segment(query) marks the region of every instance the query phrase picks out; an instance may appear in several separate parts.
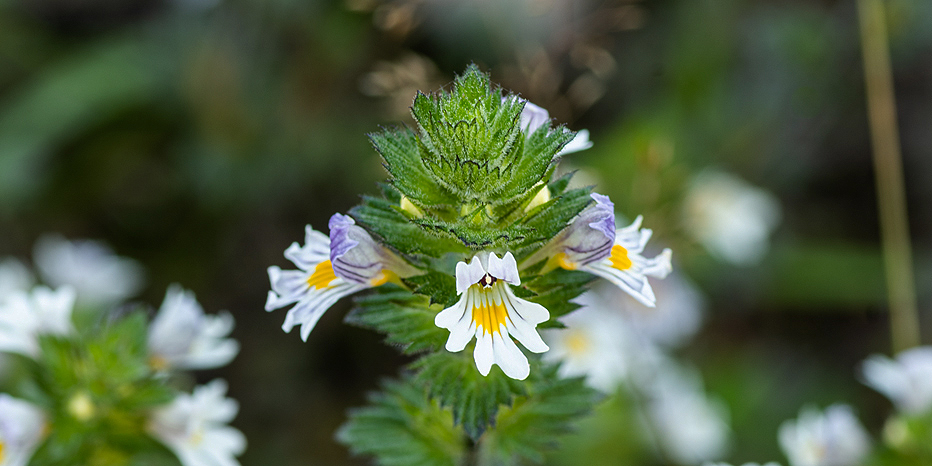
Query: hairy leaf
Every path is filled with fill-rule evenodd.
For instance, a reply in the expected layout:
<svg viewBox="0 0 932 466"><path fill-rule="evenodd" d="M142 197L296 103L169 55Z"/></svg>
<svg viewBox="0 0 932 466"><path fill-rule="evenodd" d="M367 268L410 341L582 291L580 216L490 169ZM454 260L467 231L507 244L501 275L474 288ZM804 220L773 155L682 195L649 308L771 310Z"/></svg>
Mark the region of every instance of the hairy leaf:
<svg viewBox="0 0 932 466"><path fill-rule="evenodd" d="M369 394L369 406L352 410L348 420L337 433L337 439L349 447L352 453L358 455L374 455L378 464L386 466L456 466L462 464L466 454L466 441L461 428L454 426L452 414L449 409L442 409L437 402L429 400L424 385L408 377L400 381L383 382L383 392Z"/></svg>
<svg viewBox="0 0 932 466"><path fill-rule="evenodd" d="M475 440L492 424L500 407L510 405L516 396L524 394L524 383L508 377L495 365L488 376L482 376L474 364L471 347L458 353L440 352L428 355L415 362L411 367L419 371L416 376L417 380L427 385L431 397L439 401L441 407L451 407L454 421L463 428Z"/></svg>

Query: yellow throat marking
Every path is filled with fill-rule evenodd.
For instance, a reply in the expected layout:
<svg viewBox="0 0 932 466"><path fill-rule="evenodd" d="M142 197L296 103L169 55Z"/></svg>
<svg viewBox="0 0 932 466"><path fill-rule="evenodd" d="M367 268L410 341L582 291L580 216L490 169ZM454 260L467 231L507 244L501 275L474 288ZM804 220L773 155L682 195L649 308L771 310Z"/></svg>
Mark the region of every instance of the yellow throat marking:
<svg viewBox="0 0 932 466"><path fill-rule="evenodd" d="M477 302L473 302L472 314L472 318L477 327L482 327L487 334L496 333L500 332L500 325L506 323L508 316L507 310L503 301L497 304L491 295L490 290L480 289L477 294Z"/></svg>
<svg viewBox="0 0 932 466"><path fill-rule="evenodd" d="M622 245L614 245L611 250L610 259L612 267L619 270L626 270L632 266L632 261L629 259L627 251Z"/></svg>
<svg viewBox="0 0 932 466"><path fill-rule="evenodd" d="M312 275L307 280L308 286L318 289L323 289L328 287L331 282L337 278L335 274L330 260L328 259L317 265Z"/></svg>
<svg viewBox="0 0 932 466"><path fill-rule="evenodd" d="M4 460L4 444L1 440L0 442L0 462L1 464Z"/></svg>

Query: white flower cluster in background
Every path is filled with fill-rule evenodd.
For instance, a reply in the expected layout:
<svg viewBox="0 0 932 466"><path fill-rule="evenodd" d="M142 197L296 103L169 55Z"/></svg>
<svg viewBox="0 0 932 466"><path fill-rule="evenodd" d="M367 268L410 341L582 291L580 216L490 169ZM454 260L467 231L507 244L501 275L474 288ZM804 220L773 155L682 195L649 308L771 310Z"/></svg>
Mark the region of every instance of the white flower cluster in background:
<svg viewBox="0 0 932 466"><path fill-rule="evenodd" d="M894 360L885 356L875 355L870 357L863 363L862 370L865 383L890 399L899 411L908 415L918 415L927 413L932 410L932 346L924 346L901 352Z"/></svg>
<svg viewBox="0 0 932 466"><path fill-rule="evenodd" d="M752 265L760 261L769 248L769 236L781 219L780 204L775 196L732 175L721 171L707 170L695 176L685 196L683 218L687 231L715 257L736 265Z"/></svg>
<svg viewBox="0 0 932 466"><path fill-rule="evenodd" d="M91 240L82 240L70 241L59 235L45 235L37 241L34 250L35 264L44 282L53 287L70 286L76 290L78 306L99 308L111 306L134 296L141 290L144 284L144 271L136 261L115 255L111 248L102 242Z"/></svg>
<svg viewBox="0 0 932 466"><path fill-rule="evenodd" d="M44 334L68 338L76 334L72 313L79 307L84 311L106 313L136 294L143 285L143 269L136 261L115 255L109 247L97 241L83 240L71 242L59 236L44 236L35 245L35 263L45 284L37 284L32 270L15 258L0 259L0 357L13 352L39 361L41 354L39 340ZM225 396L227 384L219 379L195 389L192 394L179 393L174 400L150 413L149 432L177 455L183 466L239 465L235 457L244 451L246 442L242 433L229 425L238 411L237 402ZM164 301L149 325L147 346L152 370L161 373L173 371L210 369L228 365L239 351L239 342L229 337L234 327L234 317L225 311L215 315L206 314L191 292L173 284L167 291ZM54 427L47 420L53 418L31 403L0 392L0 466L26 466L38 446ZM93 409L91 402L86 396L68 407L77 411Z"/></svg>
<svg viewBox="0 0 932 466"><path fill-rule="evenodd" d="M561 363L559 374L565 377L585 376L589 385L609 395L619 390L636 392L635 398L643 402L647 425L658 447L668 459L677 464L690 465L721 458L728 450L730 433L727 411L724 404L706 394L700 377L696 372L681 366L670 356L670 351L687 343L701 327L705 299L686 277L676 272L653 285L658 297L653 308L611 283L598 283L589 291L574 300L581 308L559 319L567 328L541 331L551 350L543 355L546 361Z"/></svg>
<svg viewBox="0 0 932 466"><path fill-rule="evenodd" d="M821 412L812 408L804 408L797 419L784 422L779 428L779 443L787 457L791 466L855 466L860 464L870 451L871 443L867 432L855 416L851 407L843 404L834 404Z"/></svg>

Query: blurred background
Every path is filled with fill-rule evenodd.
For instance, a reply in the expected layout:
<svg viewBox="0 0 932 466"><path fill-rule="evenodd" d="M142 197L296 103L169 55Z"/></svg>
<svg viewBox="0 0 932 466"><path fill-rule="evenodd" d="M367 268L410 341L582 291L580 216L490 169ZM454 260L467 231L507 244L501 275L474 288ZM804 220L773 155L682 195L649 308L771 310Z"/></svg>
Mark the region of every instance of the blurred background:
<svg viewBox="0 0 932 466"><path fill-rule="evenodd" d="M138 299L157 307L171 282L193 290L209 313L228 308L235 316L242 352L230 366L200 376L225 378L242 409L234 424L250 439L243 465L366 464L332 439L348 407L362 405L381 378L394 376L406 361L374 333L341 324L351 301L343 300L325 315L307 343L280 330L285 311L264 312L269 264L292 268L281 254L292 241L302 241L305 223L323 230L331 213L345 212L387 176L365 135L383 125L412 123L408 108L416 91L438 90L473 61L491 74L492 80L549 110L555 121L592 132L593 149L567 156L563 167L610 197L624 216L644 215L658 245L673 247L675 267L691 281L704 302L701 331L675 354L700 370L707 391L722 401L730 426L728 460L783 460L775 437L779 424L807 404L851 403L870 432L877 435L891 404L859 382L857 364L871 353L891 351L856 6L851 0L468 0L262 0L0 0L0 254L31 263L33 245L43 233L102 240L144 266L149 282ZM932 3L924 0L889 0L888 19L920 311L932 302L932 130ZM932 321L921 317L927 343Z"/></svg>

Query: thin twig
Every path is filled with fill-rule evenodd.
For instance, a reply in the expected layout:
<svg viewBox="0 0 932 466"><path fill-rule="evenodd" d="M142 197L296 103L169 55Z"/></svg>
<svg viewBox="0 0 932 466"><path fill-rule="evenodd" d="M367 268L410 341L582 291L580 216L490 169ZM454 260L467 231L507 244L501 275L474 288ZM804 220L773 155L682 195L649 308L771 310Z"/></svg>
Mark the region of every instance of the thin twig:
<svg viewBox="0 0 932 466"><path fill-rule="evenodd" d="M867 100L867 107L872 141L883 252L889 304L892 342L894 352L920 345L920 337L914 283L903 171L897 125L896 110L885 17L884 5L881 0L858 0L858 8L860 20Z"/></svg>

